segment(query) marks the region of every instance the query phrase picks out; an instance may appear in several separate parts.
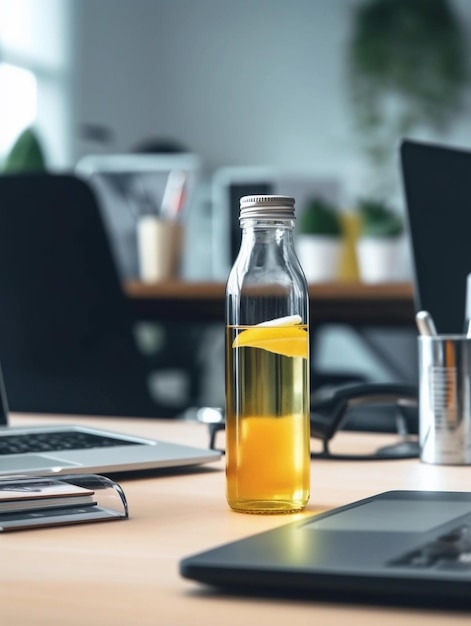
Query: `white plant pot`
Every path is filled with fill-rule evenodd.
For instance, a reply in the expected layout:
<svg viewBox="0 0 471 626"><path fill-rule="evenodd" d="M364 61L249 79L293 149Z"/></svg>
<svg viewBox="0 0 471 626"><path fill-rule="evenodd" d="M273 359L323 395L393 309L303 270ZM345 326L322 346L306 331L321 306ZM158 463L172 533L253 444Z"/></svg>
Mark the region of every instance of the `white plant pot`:
<svg viewBox="0 0 471 626"><path fill-rule="evenodd" d="M308 282L327 282L337 280L339 276L340 262L341 258L342 242L341 238L317 235L298 235L296 242L296 249L298 257Z"/></svg>
<svg viewBox="0 0 471 626"><path fill-rule="evenodd" d="M363 282L368 283L395 282L403 279L404 267L403 259L404 249L404 244L403 237L399 237L387 238L388 237L368 238L360 238L357 242L357 256L360 278Z"/></svg>

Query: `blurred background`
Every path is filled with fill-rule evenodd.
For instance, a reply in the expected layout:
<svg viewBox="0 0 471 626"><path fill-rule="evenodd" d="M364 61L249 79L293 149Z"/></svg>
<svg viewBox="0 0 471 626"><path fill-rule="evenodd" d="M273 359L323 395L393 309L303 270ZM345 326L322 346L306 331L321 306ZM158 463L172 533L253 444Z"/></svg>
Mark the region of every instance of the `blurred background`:
<svg viewBox="0 0 471 626"><path fill-rule="evenodd" d="M208 0L0 0L0 161L5 163L17 138L25 129L33 128L49 171L73 170L84 156L128 153L150 141L199 156L198 184L186 219L188 229L180 278L188 281L225 279L225 252L229 245L227 206L218 203L220 187L229 177L248 176L251 168L262 168L267 176L302 180L298 199L306 200L306 181L314 180L318 188L329 189L329 200L340 215L356 215L363 198L385 204L400 219L404 212L398 162L398 144L404 136L470 148L471 136L469 64L471 56L471 3L461 0ZM218 324L197 330L203 341L196 345L194 361L203 373L196 388L187 382L185 368L173 367L165 379L165 356L158 351L168 341L177 342L189 329L140 322L136 332L142 349L160 368L155 390L180 411L194 404L220 404L223 400L223 336ZM373 354L349 327L324 327L316 349L317 366L331 370L347 366L369 381L416 379L415 328L371 328L370 336L388 356L387 363ZM411 270L405 247L396 281L410 281ZM343 279L358 280L358 269L352 256L351 267L344 268ZM276 191L291 193L290 183Z"/></svg>

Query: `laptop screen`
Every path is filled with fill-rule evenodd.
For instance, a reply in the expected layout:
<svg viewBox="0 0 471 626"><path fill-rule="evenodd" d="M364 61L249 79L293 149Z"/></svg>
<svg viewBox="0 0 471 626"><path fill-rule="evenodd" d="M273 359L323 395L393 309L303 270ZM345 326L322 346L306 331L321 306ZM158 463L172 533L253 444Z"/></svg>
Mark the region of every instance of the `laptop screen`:
<svg viewBox="0 0 471 626"><path fill-rule="evenodd" d="M7 398L5 385L2 370L0 365L0 426L4 426L8 424L8 402Z"/></svg>
<svg viewBox="0 0 471 626"><path fill-rule="evenodd" d="M430 312L439 333L463 333L465 321L466 278L471 269L471 152L407 140L401 145L401 163L415 279L415 305L417 311L423 309Z"/></svg>

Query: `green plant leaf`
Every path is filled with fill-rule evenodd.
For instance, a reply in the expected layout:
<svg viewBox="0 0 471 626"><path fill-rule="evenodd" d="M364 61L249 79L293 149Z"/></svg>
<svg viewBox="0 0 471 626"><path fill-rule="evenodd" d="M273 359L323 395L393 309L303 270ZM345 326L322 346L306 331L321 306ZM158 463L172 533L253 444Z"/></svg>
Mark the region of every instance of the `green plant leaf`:
<svg viewBox="0 0 471 626"><path fill-rule="evenodd" d="M402 218L391 210L382 201L371 199L362 199L358 204L360 215L360 237L399 237L404 231L404 226Z"/></svg>
<svg viewBox="0 0 471 626"><path fill-rule="evenodd" d="M28 171L44 171L46 168L46 162L43 150L38 137L32 128L26 128L19 136L12 147L4 162L3 171L7 173L23 172Z"/></svg>
<svg viewBox="0 0 471 626"><path fill-rule="evenodd" d="M367 0L357 6L354 14L353 31L348 51L348 73L354 117L361 145L366 149L373 167L392 158L391 144L418 128L427 127L440 132L448 129L465 106L470 76L465 32L449 0ZM376 150L371 149L373 144L377 146Z"/></svg>
<svg viewBox="0 0 471 626"><path fill-rule="evenodd" d="M341 237L342 231L340 218L333 206L326 201L320 198L313 198L308 203L300 218L298 229L299 232L305 234L314 234L328 236Z"/></svg>

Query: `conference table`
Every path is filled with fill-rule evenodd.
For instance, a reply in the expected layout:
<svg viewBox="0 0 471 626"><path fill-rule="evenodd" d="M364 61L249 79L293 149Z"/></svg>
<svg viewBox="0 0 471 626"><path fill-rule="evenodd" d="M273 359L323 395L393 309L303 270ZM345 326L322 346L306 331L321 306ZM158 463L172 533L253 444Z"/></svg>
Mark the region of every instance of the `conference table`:
<svg viewBox="0 0 471 626"><path fill-rule="evenodd" d="M0 534L0 624L4 626L147 625L170 626L203 626L314 624L321 626L338 625L418 625L469 624L470 614L446 610L384 606L329 601L275 597L239 596L220 592L181 577L178 566L180 559L188 555L391 489L468 490L471 468L424 465L417 460L383 461L348 461L312 460L312 498L305 511L291 516L257 516L231 512L226 503L224 465L222 461L190 469L163 470L117 477L127 496L130 514L128 520L40 529ZM190 421L63 417L12 415L12 424L66 421L89 424L135 434L201 446L207 446L208 436L205 425ZM333 450L362 452L388 442L393 435L340 433L333 442Z"/></svg>

